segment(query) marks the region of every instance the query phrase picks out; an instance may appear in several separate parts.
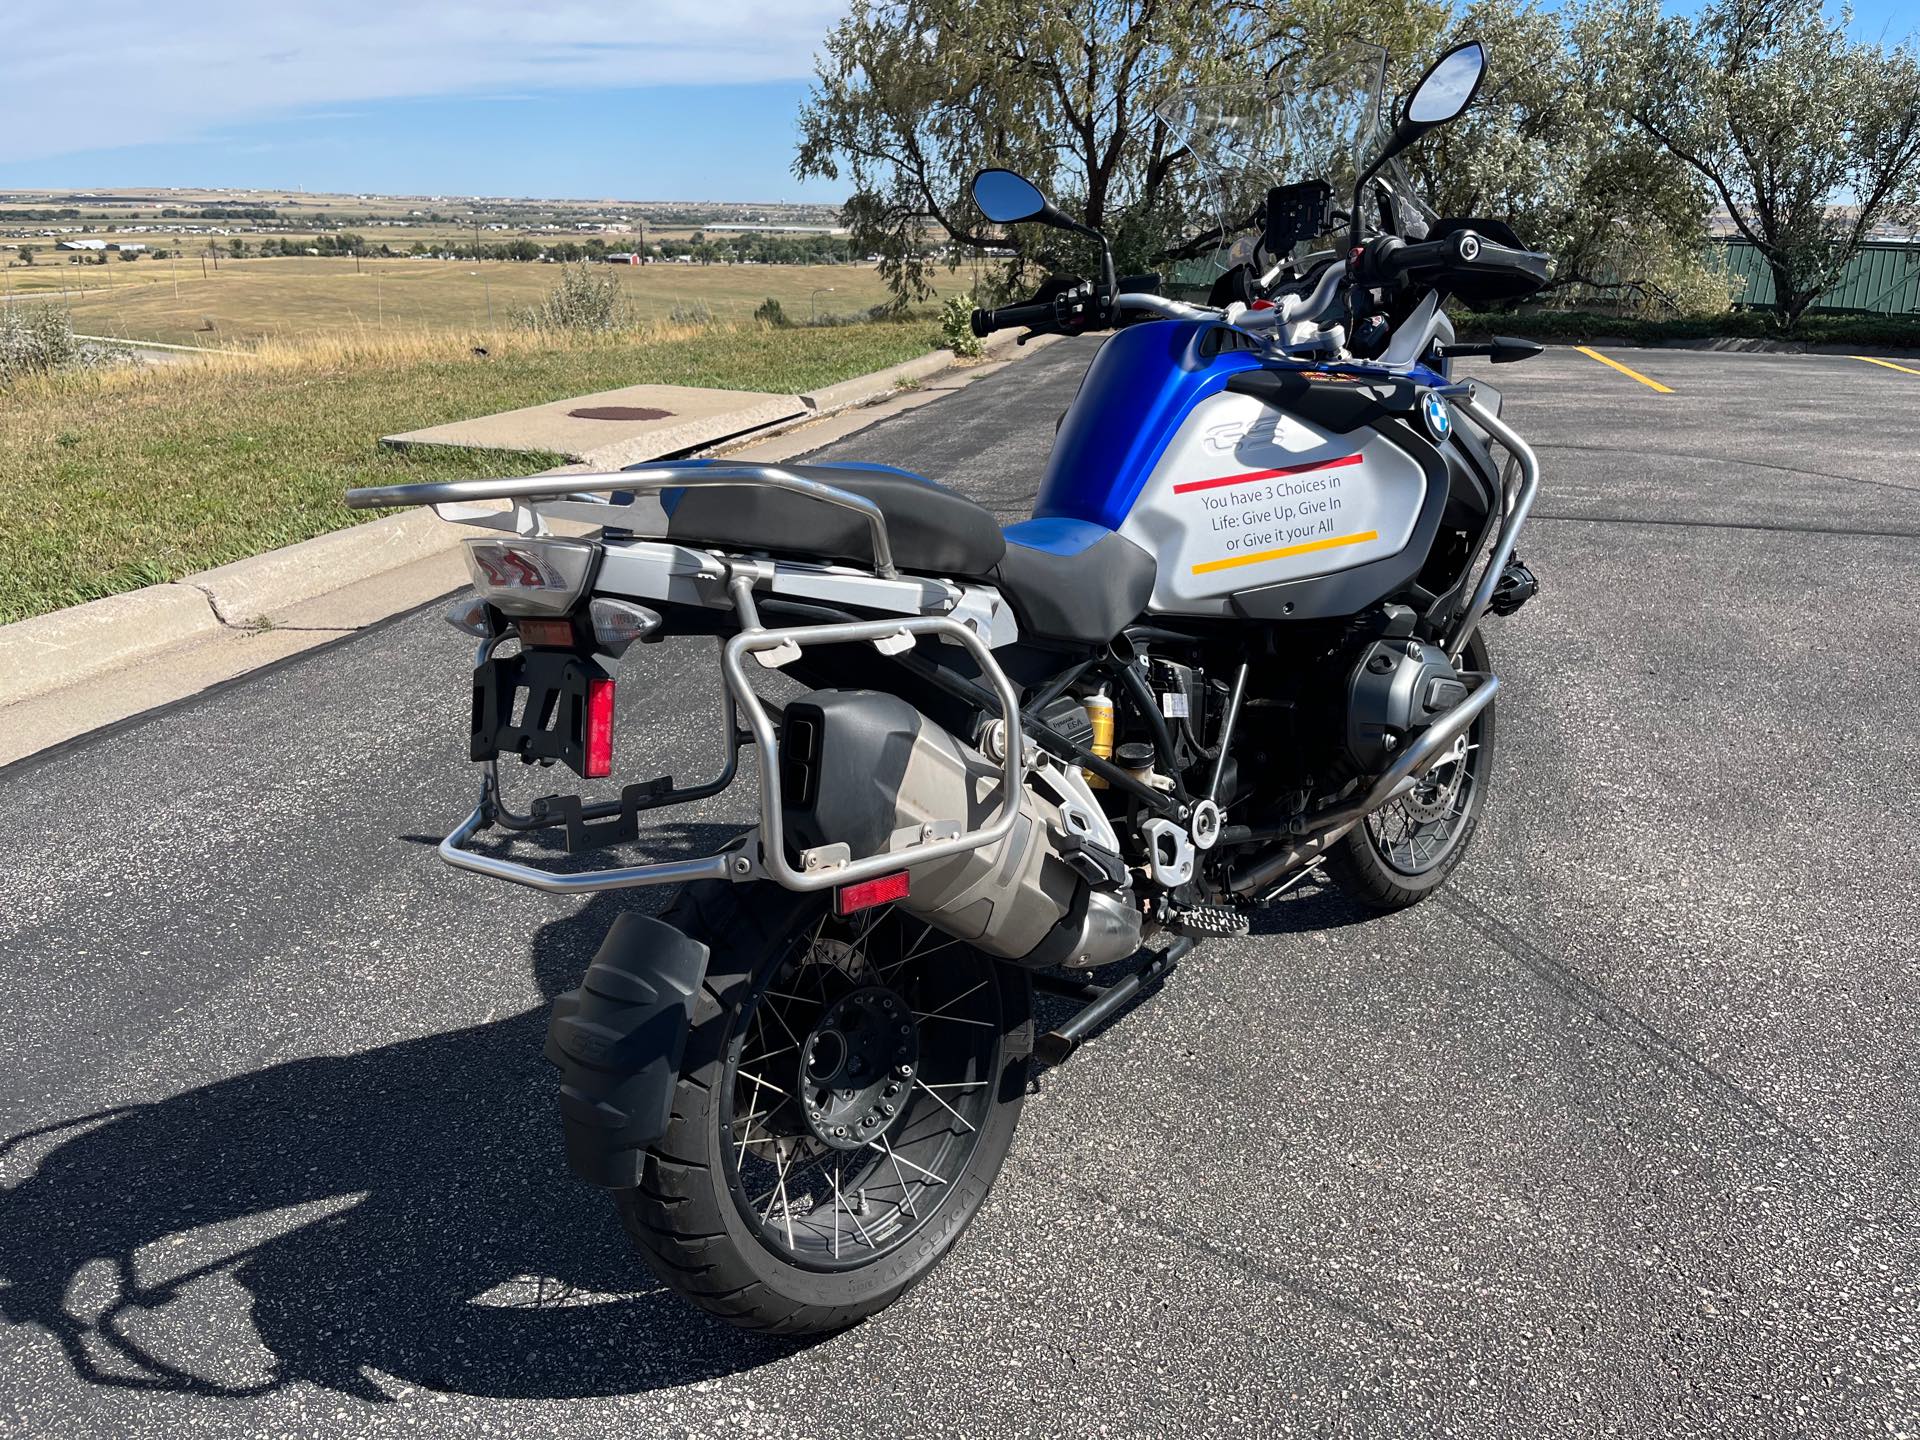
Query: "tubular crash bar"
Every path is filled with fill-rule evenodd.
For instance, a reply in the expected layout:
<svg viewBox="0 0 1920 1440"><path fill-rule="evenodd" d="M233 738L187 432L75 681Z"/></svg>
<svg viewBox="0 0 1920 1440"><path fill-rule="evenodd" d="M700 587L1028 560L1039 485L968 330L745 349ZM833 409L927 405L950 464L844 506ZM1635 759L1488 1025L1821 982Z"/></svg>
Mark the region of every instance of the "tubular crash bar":
<svg viewBox="0 0 1920 1440"><path fill-rule="evenodd" d="M884 514L878 504L867 498L780 467L743 463L690 466L665 463L612 472L453 481L348 489L346 504L358 510L506 499L518 502L579 499L583 495L616 491L651 493L669 489L744 485L781 490L856 513L868 523L875 571L885 579L899 578L892 556Z"/></svg>
<svg viewBox="0 0 1920 1440"><path fill-rule="evenodd" d="M1457 662L1482 619L1499 580L1514 551L1518 533L1530 512L1539 484L1539 466L1533 451L1510 426L1469 397L1456 400L1473 421L1500 443L1520 463L1521 479L1518 494L1507 512L1484 571L1461 618L1456 633L1445 647L1449 658Z"/></svg>

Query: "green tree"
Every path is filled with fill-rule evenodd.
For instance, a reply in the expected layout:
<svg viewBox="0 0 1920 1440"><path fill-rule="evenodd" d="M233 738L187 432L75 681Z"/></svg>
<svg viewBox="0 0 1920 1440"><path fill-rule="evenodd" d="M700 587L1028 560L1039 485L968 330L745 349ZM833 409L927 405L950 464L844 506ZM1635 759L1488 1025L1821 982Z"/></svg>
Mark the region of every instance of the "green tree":
<svg viewBox="0 0 1920 1440"><path fill-rule="evenodd" d="M1696 18L1668 17L1649 28L1644 78L1634 115L1649 136L1705 179L1740 235L1756 248L1772 272L1781 321L1790 328L1836 282L1874 228L1920 208L1920 61L1909 42L1892 49L1847 39L1848 8L1831 21L1804 0L1714 0Z"/></svg>
<svg viewBox="0 0 1920 1440"><path fill-rule="evenodd" d="M1631 91L1645 76L1638 48L1658 0L1595 0L1554 13L1501 0L1472 0L1460 11L1444 0L994 0L860 0L827 39L801 119L796 174L849 179L854 190L844 212L851 254L879 253L882 272L898 298L924 299L941 259L941 230L965 247L1012 247L1011 284L1027 259L1084 268L1092 256L1057 232L1019 226L1003 236L984 224L965 194L974 170L1003 163L1034 179L1063 208L1109 234L1122 269L1143 269L1169 240L1214 224L1222 203L1154 110L1188 93L1235 107L1263 105L1287 68L1306 55L1357 69L1357 46L1384 48L1390 58L1387 112L1449 40L1473 34L1489 46L1491 76L1463 122L1434 133L1404 158L1420 189L1442 214L1508 217L1528 242L1553 251L1569 280L1607 274L1647 235L1662 237L1662 254L1686 250L1705 227L1702 188L1632 122ZM1248 172L1228 209L1250 204L1265 184L1317 174L1339 183L1351 157L1328 152L1293 175Z"/></svg>
<svg viewBox="0 0 1920 1440"><path fill-rule="evenodd" d="M1066 210L1107 231L1127 258L1135 259L1176 221L1180 205L1172 184L1180 146L1153 113L1154 104L1234 63L1258 68L1266 57L1259 46L1245 50L1250 20L1243 7L1196 0L856 0L849 13L826 38L811 92L800 113L796 175L850 180L853 193L842 214L857 252L880 254L882 274L898 299L925 298L937 260L925 243L942 229L965 247L1062 248L1058 234L1027 231L1003 238L984 223L965 193L972 172L989 164L1003 164L1031 177Z"/></svg>
<svg viewBox="0 0 1920 1440"><path fill-rule="evenodd" d="M33 265L37 247L29 244L23 244L18 247L18 253L22 264L28 266Z"/></svg>

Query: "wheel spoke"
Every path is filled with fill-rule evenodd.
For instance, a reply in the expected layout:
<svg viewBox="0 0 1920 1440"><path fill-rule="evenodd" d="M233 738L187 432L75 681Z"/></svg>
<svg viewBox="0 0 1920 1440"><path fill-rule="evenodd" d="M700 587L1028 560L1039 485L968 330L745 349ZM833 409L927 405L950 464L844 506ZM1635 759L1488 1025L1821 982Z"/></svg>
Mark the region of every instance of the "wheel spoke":
<svg viewBox="0 0 1920 1440"><path fill-rule="evenodd" d="M917 1214L912 1205L911 1189L900 1168L899 1158L890 1145L883 1134L880 1138L881 1147L892 1165L903 1195L897 1208L917 1220Z"/></svg>
<svg viewBox="0 0 1920 1440"><path fill-rule="evenodd" d="M929 1221L918 1200L935 1187L954 1188L968 1169L994 1102L993 1076L1000 1048L995 962L965 943L892 907L879 907L854 922L812 921L759 971L738 1021L716 1154L724 1158L731 1141L734 1164L723 1169L742 1214L773 1253L824 1266L855 1266L892 1252ZM829 1130L859 1117L866 1102L832 1099L817 1117L807 1107L818 1086L844 1085L834 1047L817 1052L834 1069L811 1073L803 1061L817 1033L860 1034L846 1019L891 995L889 1021L943 1022L985 1033L921 1031L922 1055L911 1055L914 1073L900 1080L897 1118L871 1139ZM939 981L917 963L940 959ZM871 1000L852 997L869 986L877 990Z"/></svg>
<svg viewBox="0 0 1920 1440"><path fill-rule="evenodd" d="M903 1165L921 1175L930 1183L944 1186L948 1183L944 1178L912 1161L898 1155L886 1141L884 1134L878 1142L868 1141L868 1148L874 1149L890 1157L896 1165Z"/></svg>
<svg viewBox="0 0 1920 1440"><path fill-rule="evenodd" d="M963 1126L966 1133L974 1133L976 1128L950 1104L931 1088L919 1081L917 1076L913 1081L914 1086L923 1091Z"/></svg>
<svg viewBox="0 0 1920 1440"><path fill-rule="evenodd" d="M936 1010L925 1013L917 1011L913 1012L921 1019L938 1018L944 1017L946 1011L986 987L989 981L983 980L946 1002Z"/></svg>

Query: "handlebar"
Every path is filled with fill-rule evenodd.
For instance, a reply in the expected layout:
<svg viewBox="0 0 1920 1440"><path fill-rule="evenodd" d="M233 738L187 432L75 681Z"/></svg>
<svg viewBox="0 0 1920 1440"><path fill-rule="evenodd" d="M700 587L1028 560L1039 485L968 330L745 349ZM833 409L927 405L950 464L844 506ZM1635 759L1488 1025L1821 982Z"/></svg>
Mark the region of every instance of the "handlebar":
<svg viewBox="0 0 1920 1440"><path fill-rule="evenodd" d="M1546 255L1499 244L1470 229L1459 229L1437 240L1409 244L1390 237L1380 237L1369 244L1364 269L1381 279L1396 280L1419 271L1462 270L1477 272L1515 272L1546 280Z"/></svg>
<svg viewBox="0 0 1920 1440"><path fill-rule="evenodd" d="M1390 236L1377 238L1369 248L1370 268L1382 278L1397 280L1419 270L1436 269L1455 264L1470 263L1479 251L1480 239L1471 231L1460 231L1439 240L1409 243Z"/></svg>
<svg viewBox="0 0 1920 1440"><path fill-rule="evenodd" d="M970 318L971 329L977 337L984 337L998 330L1018 326L1033 328L1053 323L1056 314L1055 307L1051 301L1013 305L992 310L975 309Z"/></svg>
<svg viewBox="0 0 1920 1440"><path fill-rule="evenodd" d="M1018 326L1077 334L1108 325L1114 312L1131 307L1133 299L1156 299L1162 278L1154 272L1117 277L1112 295L1083 281L1049 281L1049 285L1062 284L1056 292L1027 302L991 310L975 309L970 316L970 328L980 338L1000 329Z"/></svg>

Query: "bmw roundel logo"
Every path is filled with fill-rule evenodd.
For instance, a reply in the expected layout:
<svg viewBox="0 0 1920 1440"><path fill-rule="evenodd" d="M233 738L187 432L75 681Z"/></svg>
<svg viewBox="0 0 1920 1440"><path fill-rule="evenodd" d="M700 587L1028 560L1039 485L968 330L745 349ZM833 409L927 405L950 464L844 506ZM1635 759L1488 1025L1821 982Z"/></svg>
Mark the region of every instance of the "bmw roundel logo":
<svg viewBox="0 0 1920 1440"><path fill-rule="evenodd" d="M1451 416L1445 401L1439 394L1429 391L1423 397L1423 418L1430 433L1436 441L1443 441L1448 437L1451 427Z"/></svg>

